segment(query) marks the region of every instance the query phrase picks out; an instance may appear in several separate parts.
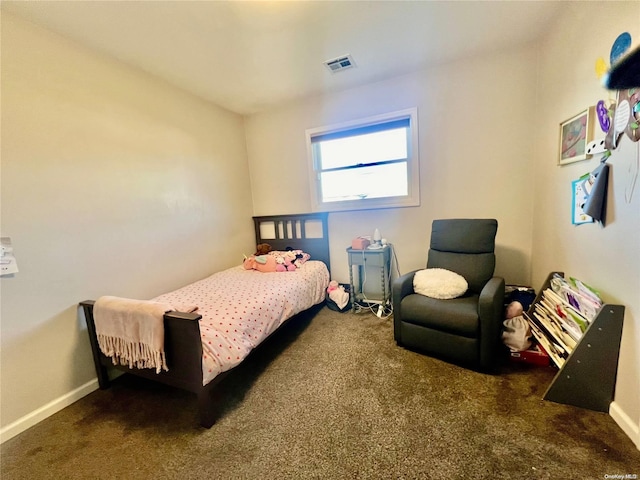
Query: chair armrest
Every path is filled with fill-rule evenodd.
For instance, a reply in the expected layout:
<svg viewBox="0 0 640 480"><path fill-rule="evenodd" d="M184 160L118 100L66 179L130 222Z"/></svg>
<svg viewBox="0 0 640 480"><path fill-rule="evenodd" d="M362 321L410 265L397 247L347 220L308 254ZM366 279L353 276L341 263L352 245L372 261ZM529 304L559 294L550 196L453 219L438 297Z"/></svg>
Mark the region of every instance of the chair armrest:
<svg viewBox="0 0 640 480"><path fill-rule="evenodd" d="M400 335L401 306L402 299L406 296L414 293L413 282L414 275L419 270L414 270L399 277L393 281L392 288L392 305L394 320L394 337L397 342L401 342Z"/></svg>
<svg viewBox="0 0 640 480"><path fill-rule="evenodd" d="M478 312L480 323L480 366L484 369L491 369L499 352L500 342L504 312L505 280L500 277L493 277L487 283L481 292L479 299Z"/></svg>
<svg viewBox="0 0 640 480"><path fill-rule="evenodd" d="M392 290L392 298L395 297L399 300L405 296L414 293L413 284L413 280L415 273L420 270L414 270L399 277L393 281Z"/></svg>

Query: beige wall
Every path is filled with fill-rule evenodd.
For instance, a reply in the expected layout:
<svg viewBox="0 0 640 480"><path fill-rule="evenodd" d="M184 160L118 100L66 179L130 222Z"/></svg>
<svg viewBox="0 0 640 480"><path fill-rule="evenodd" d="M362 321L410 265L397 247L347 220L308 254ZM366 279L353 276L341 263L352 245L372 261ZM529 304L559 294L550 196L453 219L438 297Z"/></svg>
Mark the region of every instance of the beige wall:
<svg viewBox="0 0 640 480"><path fill-rule="evenodd" d="M443 217L494 217L498 219L498 271L511 283L529 282L532 227L531 166L533 162L532 115L535 108L536 56L532 49L522 49L448 65L343 92L298 102L276 110L249 117L246 122L247 147L251 172L255 214L292 213L309 211L310 205L305 138L305 129L326 125L412 107L418 107L421 199L421 207L330 213L331 262L333 278L342 282L349 281L346 249L356 235L371 235L377 227L384 237L394 244L401 272L424 268L432 219Z"/></svg>
<svg viewBox="0 0 640 480"><path fill-rule="evenodd" d="M571 225L571 182L598 165L599 155L589 160L559 167L555 165L558 145L558 123L609 96L596 78L594 65L598 56L608 60L612 43L620 33L627 31L633 36L635 46L640 45L640 2L576 2L571 3L557 27L551 31L541 46L538 120L534 134L536 150L534 165L535 188L533 254L533 282L539 286L550 270L562 270L598 288L607 302L626 305L615 398L611 413L640 447L639 425L640 421L640 180L636 184L631 202L625 200L625 192L634 181L628 170L640 161L640 143L633 143L625 136L607 163L611 164L606 226L591 224L576 226ZM585 25L593 24L595 18L598 27L585 29ZM598 138L605 136L596 124Z"/></svg>
<svg viewBox="0 0 640 480"><path fill-rule="evenodd" d="M152 77L84 49L64 39L2 13L2 70L1 221L2 235L12 238L20 272L13 277L2 277L1 334L1 420L2 428L95 379L85 324L77 317L77 302L109 294L147 299L205 276L218 269L238 264L243 252L253 248L252 208L242 118L173 88Z"/></svg>

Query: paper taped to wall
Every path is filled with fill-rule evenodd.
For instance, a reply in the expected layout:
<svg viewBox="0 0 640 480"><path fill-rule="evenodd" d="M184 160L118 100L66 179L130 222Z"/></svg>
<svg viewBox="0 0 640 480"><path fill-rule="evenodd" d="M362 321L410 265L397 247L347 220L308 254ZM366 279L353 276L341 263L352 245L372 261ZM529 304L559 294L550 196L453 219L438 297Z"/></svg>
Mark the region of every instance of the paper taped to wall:
<svg viewBox="0 0 640 480"><path fill-rule="evenodd" d="M13 251L12 243L10 237L0 237L0 275L8 275L18 273L18 269L16 260Z"/></svg>

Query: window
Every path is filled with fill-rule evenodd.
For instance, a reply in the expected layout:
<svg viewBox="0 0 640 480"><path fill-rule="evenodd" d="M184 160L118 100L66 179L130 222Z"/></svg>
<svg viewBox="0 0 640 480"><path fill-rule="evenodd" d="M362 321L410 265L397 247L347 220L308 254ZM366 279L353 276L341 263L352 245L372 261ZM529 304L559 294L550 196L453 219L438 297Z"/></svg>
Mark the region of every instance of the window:
<svg viewBox="0 0 640 480"><path fill-rule="evenodd" d="M351 210L419 205L419 183L417 141L417 111L415 108L342 124L306 130L310 165L310 179L313 211Z"/></svg>

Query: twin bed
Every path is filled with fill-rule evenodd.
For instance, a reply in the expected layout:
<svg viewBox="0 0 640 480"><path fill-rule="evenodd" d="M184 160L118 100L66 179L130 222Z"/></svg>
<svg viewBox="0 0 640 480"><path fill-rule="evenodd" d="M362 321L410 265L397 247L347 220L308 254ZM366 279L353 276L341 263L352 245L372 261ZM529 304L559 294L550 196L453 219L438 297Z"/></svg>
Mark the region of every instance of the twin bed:
<svg viewBox="0 0 640 480"><path fill-rule="evenodd" d="M301 250L309 254L310 258L294 271L265 273L246 269L241 265L216 273L204 279L153 299L153 301L169 304L193 305L199 308L193 313L168 312L164 314L164 349L168 370L157 373L152 369L140 369L116 364L101 351L98 341L94 316L95 301L80 302L86 318L96 372L101 390L110 387L108 368L114 368L145 378L196 393L198 398L198 412L201 425L209 429L217 418L217 385L260 344L275 331L300 312L310 309L324 301L329 279L329 253L327 213L315 214L264 216L254 217L256 244L267 243L276 251L284 251L290 248Z"/></svg>

